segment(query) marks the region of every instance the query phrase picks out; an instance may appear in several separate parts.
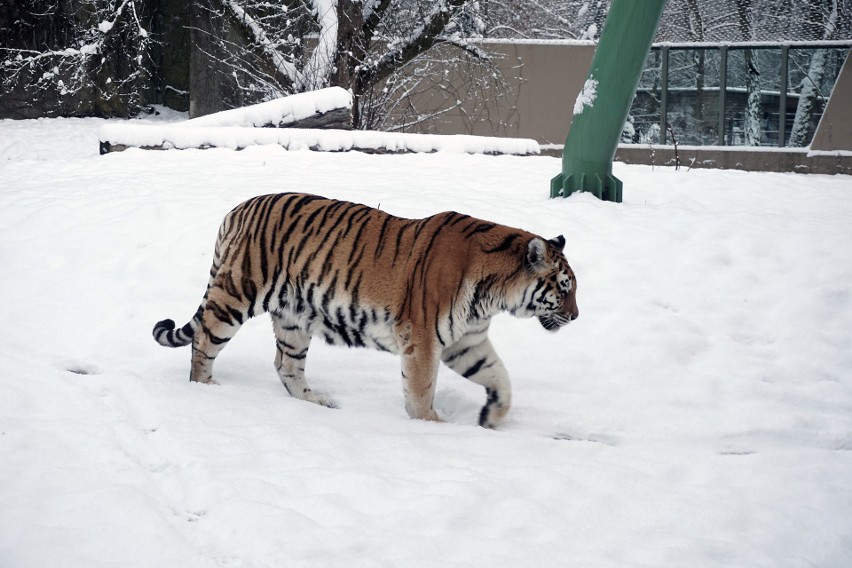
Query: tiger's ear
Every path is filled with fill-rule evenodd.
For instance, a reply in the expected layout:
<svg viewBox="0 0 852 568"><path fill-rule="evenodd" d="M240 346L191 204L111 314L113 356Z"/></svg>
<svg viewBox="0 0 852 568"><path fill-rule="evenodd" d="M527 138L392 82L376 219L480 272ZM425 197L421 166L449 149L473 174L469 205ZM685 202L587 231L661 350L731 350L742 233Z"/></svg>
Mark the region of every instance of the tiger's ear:
<svg viewBox="0 0 852 568"><path fill-rule="evenodd" d="M565 239L563 235L560 235L556 237L549 240L548 241L549 244L555 247L560 251L564 251L565 243L566 243Z"/></svg>
<svg viewBox="0 0 852 568"><path fill-rule="evenodd" d="M545 266L545 254L546 244L541 238L535 237L529 241L526 256L526 262L529 267L535 271L541 271Z"/></svg>

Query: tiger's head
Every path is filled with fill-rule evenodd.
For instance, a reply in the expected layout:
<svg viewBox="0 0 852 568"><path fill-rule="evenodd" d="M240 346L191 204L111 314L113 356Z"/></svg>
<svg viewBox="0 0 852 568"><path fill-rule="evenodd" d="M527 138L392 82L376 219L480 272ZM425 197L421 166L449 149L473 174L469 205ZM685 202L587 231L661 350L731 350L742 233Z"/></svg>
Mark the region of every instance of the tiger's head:
<svg viewBox="0 0 852 568"><path fill-rule="evenodd" d="M514 313L519 316L535 316L546 330L555 331L577 318L579 314L576 298L577 280L564 255L565 239L562 235L546 241L538 237L532 238L527 245L525 258L526 280L520 304Z"/></svg>

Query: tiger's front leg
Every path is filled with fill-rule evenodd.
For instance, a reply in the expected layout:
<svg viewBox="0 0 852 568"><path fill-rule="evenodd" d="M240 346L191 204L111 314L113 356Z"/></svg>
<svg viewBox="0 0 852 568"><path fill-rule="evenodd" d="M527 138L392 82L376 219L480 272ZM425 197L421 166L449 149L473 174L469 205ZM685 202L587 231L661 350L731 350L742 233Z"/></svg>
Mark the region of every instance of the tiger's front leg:
<svg viewBox="0 0 852 568"><path fill-rule="evenodd" d="M410 418L442 422L433 407L439 361L440 351L435 344L435 340L426 340L412 336L412 324L408 323L401 326L397 331L397 338L399 345L401 357L401 374L406 410Z"/></svg>
<svg viewBox="0 0 852 568"><path fill-rule="evenodd" d="M441 357L446 365L464 377L486 388L487 400L480 413L479 425L486 428L494 428L502 423L511 405L511 385L508 373L487 336L487 325L485 328L469 332L454 344L444 350Z"/></svg>

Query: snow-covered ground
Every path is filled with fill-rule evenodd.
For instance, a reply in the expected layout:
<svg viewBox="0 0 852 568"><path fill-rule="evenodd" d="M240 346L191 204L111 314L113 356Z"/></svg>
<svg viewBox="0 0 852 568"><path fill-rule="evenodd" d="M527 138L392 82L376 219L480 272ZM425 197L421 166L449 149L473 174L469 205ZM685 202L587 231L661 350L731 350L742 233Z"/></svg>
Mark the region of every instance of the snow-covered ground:
<svg viewBox="0 0 852 568"><path fill-rule="evenodd" d="M379 156L283 150L277 147L98 154L97 130L103 120L0 121L0 550L2 568L39 567L521 566L830 567L852 567L852 178L614 165L625 186L623 204L601 202L586 194L548 200L549 179L560 170L558 158L437 154ZM289 398L273 370L274 342L266 316L248 322L216 362L219 387L188 383L189 349L169 350L156 345L150 334L153 323L168 316L182 323L193 314L205 286L216 231L223 214L248 196L291 189L363 202L411 218L453 209L552 236L565 234L567 255L578 276L579 320L556 334L547 334L536 321L497 317L492 337L514 380L514 407L499 432L474 426L485 395L480 388L442 368L435 402L446 424L411 421L404 412L395 356L314 344L308 360L309 382L341 406L334 411Z"/></svg>

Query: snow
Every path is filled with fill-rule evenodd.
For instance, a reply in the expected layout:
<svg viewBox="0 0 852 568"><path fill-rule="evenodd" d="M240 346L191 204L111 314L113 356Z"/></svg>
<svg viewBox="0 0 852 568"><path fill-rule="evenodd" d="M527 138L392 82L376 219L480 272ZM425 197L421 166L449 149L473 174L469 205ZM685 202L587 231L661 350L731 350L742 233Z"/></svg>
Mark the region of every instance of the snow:
<svg viewBox="0 0 852 568"><path fill-rule="evenodd" d="M806 149L808 157L819 156L846 157L852 157L852 151L848 150L811 150L807 147Z"/></svg>
<svg viewBox="0 0 852 568"><path fill-rule="evenodd" d="M587 107L591 108L596 100L597 94L598 81L590 76L585 81L580 93L578 94L574 104L573 112L574 116L582 114L583 110Z"/></svg>
<svg viewBox="0 0 852 568"><path fill-rule="evenodd" d="M332 0L314 0L312 9L316 20L320 28L317 44L303 70L300 87L304 87L311 91L323 87L327 82L335 62L335 54L337 50L338 22L337 3Z"/></svg>
<svg viewBox="0 0 852 568"><path fill-rule="evenodd" d="M295 65L285 57L281 53L275 46L273 41L267 36L262 24L258 22L246 12L238 2L231 0L227 0L223 5L244 25L250 30L260 48L273 64L278 72L295 83L299 83L301 79L300 73Z"/></svg>
<svg viewBox="0 0 852 568"><path fill-rule="evenodd" d="M138 147L164 147L170 149L208 148L213 147L235 149L266 145L277 145L290 150L315 149L334 152L355 149L390 152L420 152L493 153L527 155L540 153L538 145L534 140L460 135L431 135L369 131L274 128L218 127L196 127L183 123L165 126L132 123L106 123L99 130L99 140L115 145Z"/></svg>
<svg viewBox="0 0 852 568"><path fill-rule="evenodd" d="M722 46L732 49L759 48L778 48L782 47L811 49L814 48L841 48L850 46L850 39L840 39L838 40L797 40L791 41L757 40L735 42L729 41L720 41L688 42L676 41L654 42L651 47L655 48L668 47L672 49L718 49Z"/></svg>
<svg viewBox="0 0 852 568"><path fill-rule="evenodd" d="M560 158L451 154L372 155L287 151L278 146L155 152L134 149L98 157L97 119L0 121L0 291L2 295L0 360L0 563L4 567L488 566L841 567L852 565L852 258L852 181L850 177L612 165L625 187L623 204L600 202L586 193L550 201L549 180L560 169ZM216 361L219 386L189 384L189 350L162 348L149 335L154 322L167 316L183 322L193 314L204 289L218 223L230 208L252 195L293 189L361 202L410 218L452 209L552 236L565 234L567 255L578 276L579 320L553 335L531 320L496 317L491 335L514 380L514 406L499 432L474 426L485 395L480 388L442 368L435 402L443 424L408 420L404 412L395 356L313 344L308 361L308 381L341 406L334 411L289 398L275 376L273 337L265 316L249 321Z"/></svg>
<svg viewBox="0 0 852 568"><path fill-rule="evenodd" d="M186 127L261 127L269 125L287 124L340 108L352 108L352 94L347 90L340 87L330 87L310 92L300 93L253 105L246 107L223 111L191 119L180 125Z"/></svg>
<svg viewBox="0 0 852 568"><path fill-rule="evenodd" d="M520 38L471 38L470 43L481 45L495 44L504 45L508 44L515 45L540 45L563 46L597 46L597 41L590 39L542 39Z"/></svg>

